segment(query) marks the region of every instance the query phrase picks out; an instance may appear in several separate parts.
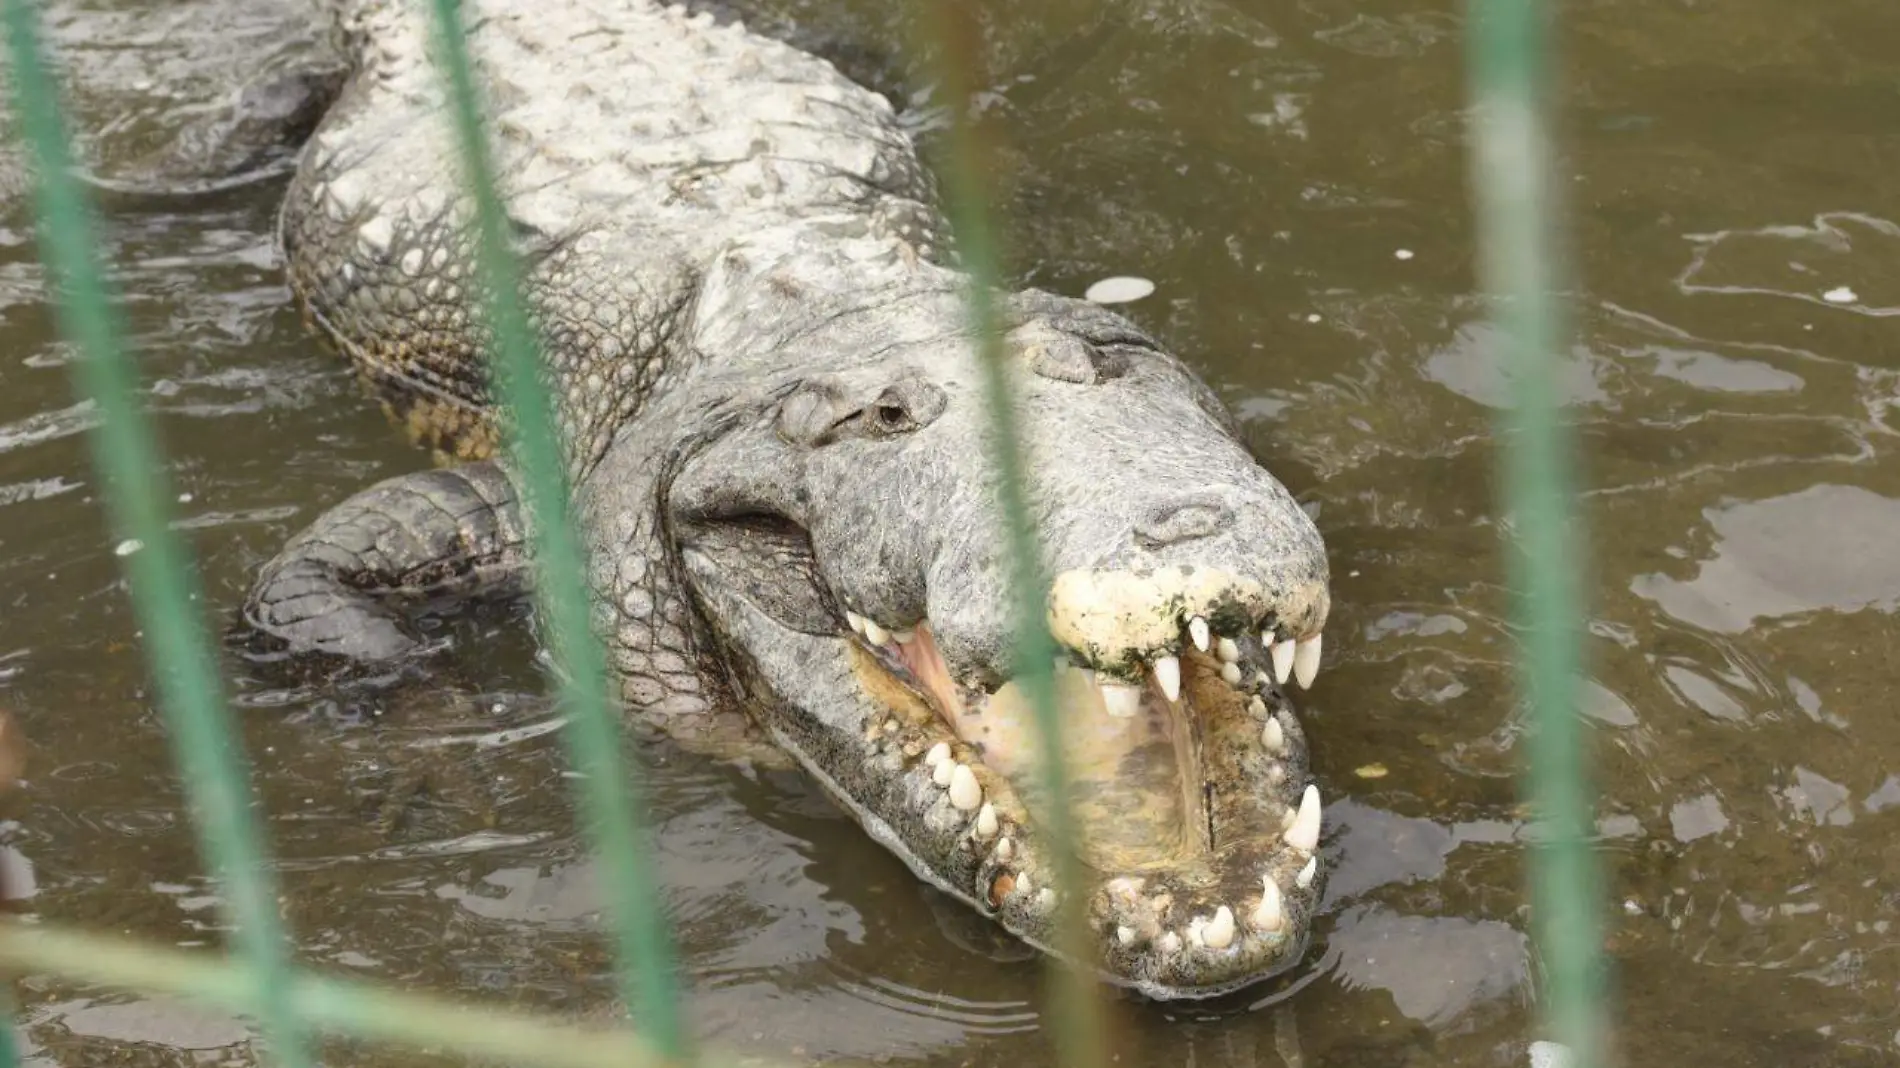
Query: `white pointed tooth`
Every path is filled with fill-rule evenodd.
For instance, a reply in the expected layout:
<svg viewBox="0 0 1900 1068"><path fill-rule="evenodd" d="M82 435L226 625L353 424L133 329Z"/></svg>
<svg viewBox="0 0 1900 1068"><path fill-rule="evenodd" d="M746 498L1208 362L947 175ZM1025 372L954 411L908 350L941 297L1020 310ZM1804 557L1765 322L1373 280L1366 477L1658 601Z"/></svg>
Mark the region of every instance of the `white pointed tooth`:
<svg viewBox="0 0 1900 1068"><path fill-rule="evenodd" d="M1157 948L1164 954L1172 954L1178 952L1182 947L1182 941L1180 935L1172 931L1163 934L1157 941Z"/></svg>
<svg viewBox="0 0 1900 1068"><path fill-rule="evenodd" d="M848 623L855 632L861 635L864 633L866 619L854 612L848 611L846 613Z"/></svg>
<svg viewBox="0 0 1900 1068"><path fill-rule="evenodd" d="M863 621L864 625L863 630L864 635L869 642L875 646L883 646L890 639L890 633L883 628L874 621L866 617Z"/></svg>
<svg viewBox="0 0 1900 1068"><path fill-rule="evenodd" d="M1255 675L1255 685L1264 690L1270 688L1273 684L1273 680L1269 673L1265 671L1257 671Z"/></svg>
<svg viewBox="0 0 1900 1068"><path fill-rule="evenodd" d="M1136 937L1136 931L1131 927L1124 925L1116 927L1116 936L1119 943L1123 946L1127 946L1132 945Z"/></svg>
<svg viewBox="0 0 1900 1068"><path fill-rule="evenodd" d="M1269 718L1263 730L1263 743L1269 752L1278 755L1284 753L1285 739L1284 729L1278 717L1274 716Z"/></svg>
<svg viewBox="0 0 1900 1068"><path fill-rule="evenodd" d="M1013 841L1007 837L999 839L994 852L995 859L1000 863L1007 863L1013 858L1014 852Z"/></svg>
<svg viewBox="0 0 1900 1068"><path fill-rule="evenodd" d="M1295 643L1290 640L1270 644L1270 654L1276 682L1281 685L1285 684L1291 676L1297 652ZM1265 636L1270 639L1270 635Z"/></svg>
<svg viewBox="0 0 1900 1068"><path fill-rule="evenodd" d="M1117 718L1131 718L1139 714L1141 701L1141 690L1137 687L1114 683L1107 683L1099 687L1108 715Z"/></svg>
<svg viewBox="0 0 1900 1068"><path fill-rule="evenodd" d="M1220 670L1221 678L1230 686L1238 687L1242 678L1242 673L1237 663L1223 663Z"/></svg>
<svg viewBox="0 0 1900 1068"><path fill-rule="evenodd" d="M954 807L962 811L973 811L983 803L983 791L973 772L967 765L959 763L954 765L948 786L949 799Z"/></svg>
<svg viewBox="0 0 1900 1068"><path fill-rule="evenodd" d="M949 757L951 752L950 747L947 742L938 742L926 754L924 759L926 766L934 768Z"/></svg>
<svg viewBox="0 0 1900 1068"><path fill-rule="evenodd" d="M1186 942L1196 947L1205 947L1204 931L1207 921L1202 918L1195 918L1190 924L1186 931Z"/></svg>
<svg viewBox="0 0 1900 1068"><path fill-rule="evenodd" d="M1213 917L1202 930L1202 936L1206 945L1215 949L1224 949L1232 943L1236 928L1233 914L1229 906L1223 905L1218 907Z"/></svg>
<svg viewBox="0 0 1900 1068"><path fill-rule="evenodd" d="M1153 666L1153 673L1160 688L1170 702L1179 701L1181 684L1180 675L1180 665L1178 657L1166 656L1157 659Z"/></svg>
<svg viewBox="0 0 1900 1068"><path fill-rule="evenodd" d="M1190 637L1197 650L1204 652L1209 651L1210 633L1208 625L1204 617L1196 616L1190 619L1188 626Z"/></svg>
<svg viewBox="0 0 1900 1068"><path fill-rule="evenodd" d="M1022 894L1026 897L1032 893L1034 889L1029 871L1023 871L1018 874L1015 880L1014 891Z"/></svg>
<svg viewBox="0 0 1900 1068"><path fill-rule="evenodd" d="M974 829L976 836L981 839L987 839L996 835L999 829L999 822L992 804L985 802L979 810Z"/></svg>
<svg viewBox="0 0 1900 1068"><path fill-rule="evenodd" d="M1217 654L1220 660L1229 663L1237 662L1240 658L1240 651L1236 643L1231 639L1223 636L1218 639L1216 644Z"/></svg>
<svg viewBox="0 0 1900 1068"><path fill-rule="evenodd" d="M1298 811L1291 827L1285 832L1284 839L1293 848L1310 853L1317 849L1321 826L1321 799L1317 785L1309 784L1304 791Z"/></svg>
<svg viewBox="0 0 1900 1068"><path fill-rule="evenodd" d="M1311 857L1296 876L1295 881L1297 887L1302 890L1310 889L1316 876L1317 866L1317 857Z"/></svg>
<svg viewBox="0 0 1900 1068"><path fill-rule="evenodd" d="M895 629L890 632L890 636L901 644L907 645L911 643L915 640L915 631L911 629Z"/></svg>
<svg viewBox="0 0 1900 1068"><path fill-rule="evenodd" d="M1316 676L1320 666L1322 643L1322 635L1317 634L1310 638L1300 640L1297 644L1293 668L1295 677L1302 689L1309 688Z"/></svg>
<svg viewBox="0 0 1900 1068"><path fill-rule="evenodd" d="M954 760L945 758L933 765L932 780L938 787L946 787L950 785L956 764Z"/></svg>
<svg viewBox="0 0 1900 1068"><path fill-rule="evenodd" d="M1248 709L1253 716L1263 718L1268 715L1266 707L1263 698L1256 694L1249 702Z"/></svg>
<svg viewBox="0 0 1900 1068"><path fill-rule="evenodd" d="M1263 896L1259 905L1252 914L1251 923L1255 929L1268 933L1277 932L1283 925L1285 916L1281 893L1271 875L1265 875L1263 879Z"/></svg>

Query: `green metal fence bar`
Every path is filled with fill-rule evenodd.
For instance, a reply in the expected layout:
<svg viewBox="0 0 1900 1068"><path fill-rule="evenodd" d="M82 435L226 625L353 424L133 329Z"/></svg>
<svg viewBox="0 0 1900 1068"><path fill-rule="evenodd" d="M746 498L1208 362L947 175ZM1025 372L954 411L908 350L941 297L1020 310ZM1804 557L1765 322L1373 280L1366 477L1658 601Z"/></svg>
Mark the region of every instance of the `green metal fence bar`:
<svg viewBox="0 0 1900 1068"><path fill-rule="evenodd" d="M79 349L73 368L79 387L97 405L99 420L89 435L115 535L143 545L125 556L131 596L179 771L190 799L203 853L223 885L225 914L236 927L233 937L247 968L233 972L259 989L256 1011L278 1061L292 1068L310 1064L301 1026L287 1005L284 985L289 957L277 914L277 888L265 865L244 762L220 687L217 665L196 603L203 604L196 575L183 543L168 524L169 481L154 434L139 403L135 372L125 354L122 328L97 258L92 217L76 179L57 96L44 56L36 14L31 0L5 0L4 15L16 115L34 162L39 245L62 334Z"/></svg>
<svg viewBox="0 0 1900 1068"><path fill-rule="evenodd" d="M407 992L360 980L322 977L300 972L287 976L282 1003L314 1029L392 1046L450 1052L523 1068L662 1068L679 1063L628 1029L555 1018L503 1006L471 1004ZM263 994L243 969L233 968L222 955L190 952L53 926L29 926L0 922L0 968L62 976L70 980L147 995L168 995L231 1013L254 1015L262 1009ZM710 1055L699 1062L705 1068L765 1067L773 1061Z"/></svg>
<svg viewBox="0 0 1900 1068"><path fill-rule="evenodd" d="M1080 864L1069 844L1075 840L1066 761L1053 668L1058 649L1047 624L1048 577L1028 505L1027 468L1012 390L1012 373L1002 342L994 301L1000 259L994 231L987 214L992 194L984 177L995 169L985 141L988 130L973 122L967 107L979 91L978 35L972 9L951 0L931 0L929 25L941 46L938 74L946 93L952 118L946 163L940 170L946 207L968 283L965 288L967 312L979 346L1004 525L1003 535L1015 599L1015 678L1033 707L1040 751L1038 772L1048 801L1045 813L1057 886L1062 887L1056 944L1066 960L1051 960L1053 1031L1061 1064L1087 1068L1107 1064L1105 1022L1093 973L1094 952L1088 940Z"/></svg>
<svg viewBox="0 0 1900 1068"><path fill-rule="evenodd" d="M569 499L549 394L540 375L536 344L523 301L492 161L482 128L466 41L455 0L434 0L433 11L438 63L447 81L466 185L474 200L485 316L491 335L492 377L512 419L509 436L534 534L537 599L560 672L569 721L563 732L570 760L581 775L577 788L588 839L599 854L625 996L657 1049L669 1059L686 1060L689 1048L679 1015L671 945L657 883L645 853L648 839L633 797L629 763L622 758L622 738L607 691L604 649L592 630L578 543L569 521Z"/></svg>
<svg viewBox="0 0 1900 1068"><path fill-rule="evenodd" d="M1574 1068L1594 1068L1603 1061L1607 1019L1601 1006L1600 877L1590 843L1592 807L1584 764L1578 706L1581 540L1572 511L1571 445L1556 396L1553 364L1566 332L1556 295L1560 287L1545 109L1548 6L1536 0L1469 0L1467 33L1470 93L1475 115L1472 161L1479 213L1480 271L1507 337L1512 402L1502 413L1502 489L1517 539L1509 559L1521 640L1518 671L1531 719L1525 787L1539 826L1529 857L1534 933L1546 974L1544 1009L1553 1037L1568 1047Z"/></svg>

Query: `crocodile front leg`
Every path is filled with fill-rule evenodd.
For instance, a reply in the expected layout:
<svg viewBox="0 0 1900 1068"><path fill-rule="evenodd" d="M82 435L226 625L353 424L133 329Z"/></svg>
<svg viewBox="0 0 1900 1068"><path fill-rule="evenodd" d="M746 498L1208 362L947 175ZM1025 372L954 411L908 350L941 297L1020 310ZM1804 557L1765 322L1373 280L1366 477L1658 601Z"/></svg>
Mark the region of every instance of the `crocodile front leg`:
<svg viewBox="0 0 1900 1068"><path fill-rule="evenodd" d="M370 487L329 510L287 544L261 571L246 601L244 616L250 626L284 641L294 653L318 652L363 661L391 660L418 651L423 642L409 624L405 609L422 602L519 591L525 585L528 557L524 516L510 479L494 462L483 462L401 476Z"/></svg>

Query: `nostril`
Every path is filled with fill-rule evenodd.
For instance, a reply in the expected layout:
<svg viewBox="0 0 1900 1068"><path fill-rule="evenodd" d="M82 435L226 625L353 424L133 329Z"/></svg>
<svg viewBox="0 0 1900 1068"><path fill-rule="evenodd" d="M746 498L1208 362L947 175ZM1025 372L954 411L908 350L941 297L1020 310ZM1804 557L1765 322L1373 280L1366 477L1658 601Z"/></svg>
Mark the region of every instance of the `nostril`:
<svg viewBox="0 0 1900 1068"><path fill-rule="evenodd" d="M1224 506L1207 503L1191 503L1158 510L1136 527L1136 536L1146 547L1153 548L1210 536L1232 522L1232 513Z"/></svg>

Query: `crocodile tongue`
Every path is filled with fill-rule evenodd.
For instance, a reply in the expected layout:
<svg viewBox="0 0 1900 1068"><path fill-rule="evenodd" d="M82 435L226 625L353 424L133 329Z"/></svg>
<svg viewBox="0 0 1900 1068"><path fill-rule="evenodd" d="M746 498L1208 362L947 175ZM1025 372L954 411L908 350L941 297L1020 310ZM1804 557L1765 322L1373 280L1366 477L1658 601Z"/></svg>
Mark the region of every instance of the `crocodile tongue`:
<svg viewBox="0 0 1900 1068"><path fill-rule="evenodd" d="M1207 857L1210 846L1199 733L1189 694L1172 702L1152 686L1142 687L1138 704L1123 715L1112 714L1091 672L1065 667L1055 677L1074 835L1071 845L1079 858L1097 871L1129 873L1178 868ZM904 658L957 735L978 751L987 767L1007 777L1030 811L1046 822L1051 799L1043 783L1040 734L1031 702L1021 686L1011 681L986 699L962 700L947 676L924 627Z"/></svg>

